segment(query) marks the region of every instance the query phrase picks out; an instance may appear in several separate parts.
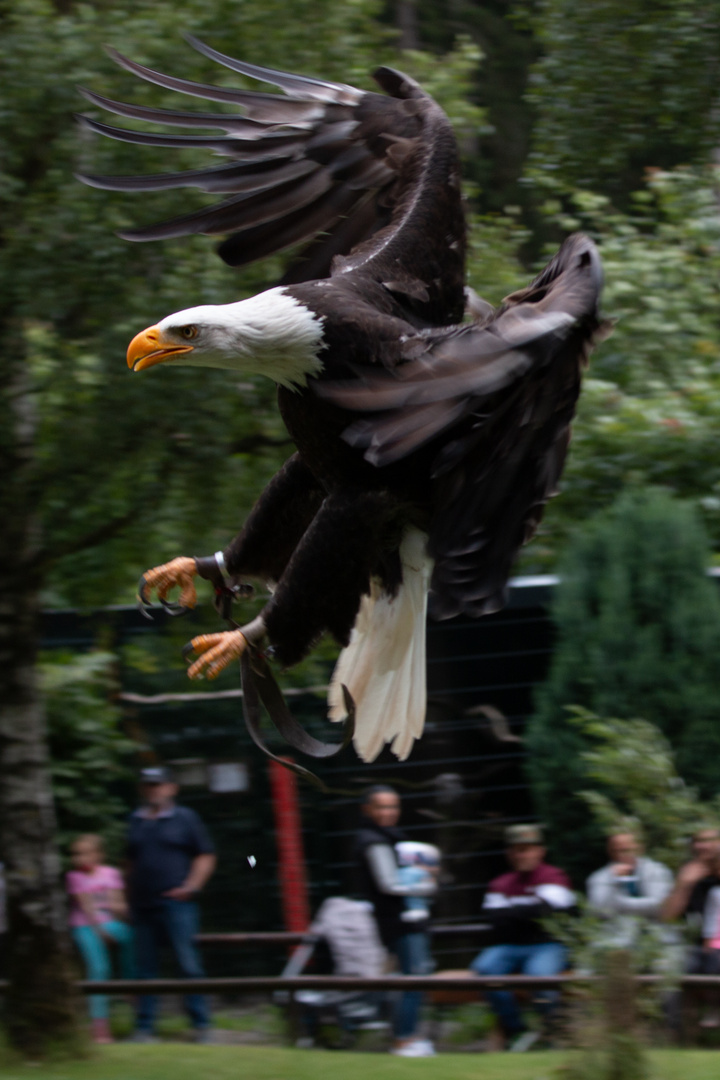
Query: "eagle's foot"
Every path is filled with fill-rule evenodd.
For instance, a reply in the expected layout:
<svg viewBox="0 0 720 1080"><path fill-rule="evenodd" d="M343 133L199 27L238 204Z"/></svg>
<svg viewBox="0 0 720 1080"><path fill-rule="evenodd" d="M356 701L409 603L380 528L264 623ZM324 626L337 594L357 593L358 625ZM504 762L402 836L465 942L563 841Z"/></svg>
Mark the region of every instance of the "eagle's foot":
<svg viewBox="0 0 720 1080"><path fill-rule="evenodd" d="M188 668L188 676L192 679L204 677L214 680L234 659L239 659L249 646L261 640L265 633L265 626L262 618L258 617L241 629L197 636L185 648L186 657L194 653L197 657Z"/></svg>
<svg viewBox="0 0 720 1080"><path fill-rule="evenodd" d="M193 579L197 572L195 560L190 557L178 557L170 562L148 570L141 578L138 589L138 600L145 609L150 607L149 593L155 589L160 602L167 611L178 614L195 607L197 602L197 595ZM168 593L175 585L181 588L179 602L173 603L167 600Z"/></svg>

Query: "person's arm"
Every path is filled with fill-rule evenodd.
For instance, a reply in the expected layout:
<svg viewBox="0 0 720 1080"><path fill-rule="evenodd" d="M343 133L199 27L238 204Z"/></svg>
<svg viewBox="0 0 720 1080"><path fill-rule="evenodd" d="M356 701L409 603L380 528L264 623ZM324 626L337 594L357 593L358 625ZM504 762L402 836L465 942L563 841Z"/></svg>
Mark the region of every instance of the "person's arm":
<svg viewBox="0 0 720 1080"><path fill-rule="evenodd" d="M664 865L656 864L646 868L641 874L641 886L644 892L643 896L635 897L628 895L622 889L618 889L616 901L616 910L623 914L634 914L649 917L661 918L664 902L672 890L672 874Z"/></svg>
<svg viewBox="0 0 720 1080"><path fill-rule="evenodd" d="M574 892L562 886L544 885L537 888L534 895L505 897L505 904L483 906L483 915L488 914L491 922L531 922L551 914L571 910L575 904Z"/></svg>
<svg viewBox="0 0 720 1080"><path fill-rule="evenodd" d="M659 899L653 896L641 897L633 897L618 891L615 902L615 909L617 913L641 915L646 917L661 916L663 896Z"/></svg>
<svg viewBox="0 0 720 1080"><path fill-rule="evenodd" d="M92 899L92 894L88 892L75 892L73 895L80 909L90 924L97 929L101 923L94 903Z"/></svg>
<svg viewBox="0 0 720 1080"><path fill-rule="evenodd" d="M125 883L121 871L115 867L109 867L104 871L107 876L107 890L103 905L104 910L114 918L124 920L128 918L128 905L125 894Z"/></svg>
<svg viewBox="0 0 720 1080"><path fill-rule="evenodd" d="M434 895L437 890L437 880L428 874L424 880L408 884L401 884L398 878L398 869L395 855L391 846L384 844L371 844L365 851L368 866L374 882L379 891L386 894L400 896L428 897Z"/></svg>
<svg viewBox="0 0 720 1080"><path fill-rule="evenodd" d="M191 863L186 879L181 885L167 891L163 895L168 898L185 901L193 898L196 893L200 892L215 870L217 861L215 853L202 853L195 856Z"/></svg>
<svg viewBox="0 0 720 1080"><path fill-rule="evenodd" d="M123 888L116 888L108 890L108 910L117 918L123 920L127 918L128 912L128 906Z"/></svg>
<svg viewBox="0 0 720 1080"><path fill-rule="evenodd" d="M89 892L74 892L70 895L73 895L80 909L87 919L89 924L102 938L107 939L107 935L104 929L93 900L93 894Z"/></svg>
<svg viewBox="0 0 720 1080"><path fill-rule="evenodd" d="M684 914L688 907L694 887L702 878L707 876L709 872L708 868L704 863L694 860L682 867L678 875L675 885L663 903L661 911L661 920L666 921L671 921Z"/></svg>
<svg viewBox="0 0 720 1080"><path fill-rule="evenodd" d="M163 895L168 898L186 901L192 899L204 886L215 870L217 861L212 840L203 822L195 812L186 808L182 808L186 826L189 852L194 852L185 880L178 886L166 891Z"/></svg>
<svg viewBox="0 0 720 1080"><path fill-rule="evenodd" d="M588 903L591 909L598 914L609 916L616 913L616 886L617 878L613 874L610 866L606 866L592 874L587 880L586 886L587 890Z"/></svg>
<svg viewBox="0 0 720 1080"><path fill-rule="evenodd" d="M658 864L647 869L642 879L643 896L632 896L627 893L622 878L629 868L619 864L610 864L589 877L587 885L589 905L599 914L609 916L616 914L633 914L647 917L660 916L663 904L672 888L672 876L667 868Z"/></svg>
<svg viewBox="0 0 720 1080"><path fill-rule="evenodd" d="M483 915L498 928L506 923L533 922L550 914L571 910L576 904L575 894L563 874L557 881L548 881L536 886L533 893L521 895L508 895L492 883L484 899L482 910Z"/></svg>
<svg viewBox="0 0 720 1080"><path fill-rule="evenodd" d="M537 886L535 891L538 898L548 907L554 911L567 911L574 907L576 903L575 893L568 885L558 882L549 882Z"/></svg>
<svg viewBox="0 0 720 1080"><path fill-rule="evenodd" d="M703 913L702 930L703 943L706 948L711 947L712 941L718 939L720 928L720 888L711 888L708 894Z"/></svg>

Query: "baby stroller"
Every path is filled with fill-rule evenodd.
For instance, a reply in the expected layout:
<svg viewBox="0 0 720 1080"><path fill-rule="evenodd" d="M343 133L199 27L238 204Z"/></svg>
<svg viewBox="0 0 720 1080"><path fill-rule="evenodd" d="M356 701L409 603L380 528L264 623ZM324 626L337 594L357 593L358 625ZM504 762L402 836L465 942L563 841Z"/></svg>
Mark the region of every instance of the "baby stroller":
<svg viewBox="0 0 720 1080"><path fill-rule="evenodd" d="M326 949L326 963L334 974L363 977L378 977L386 971L387 954L380 940L370 903L332 896L324 901L309 929L307 941L296 950L283 972L286 977L302 974L312 957L322 963L322 952ZM307 989L294 992L293 997L299 1012L302 1033L297 1045L309 1047L325 1035L327 1028L337 1034L331 1043L338 1048L346 1048L353 1044L360 1030L388 1030L386 995L379 992Z"/></svg>

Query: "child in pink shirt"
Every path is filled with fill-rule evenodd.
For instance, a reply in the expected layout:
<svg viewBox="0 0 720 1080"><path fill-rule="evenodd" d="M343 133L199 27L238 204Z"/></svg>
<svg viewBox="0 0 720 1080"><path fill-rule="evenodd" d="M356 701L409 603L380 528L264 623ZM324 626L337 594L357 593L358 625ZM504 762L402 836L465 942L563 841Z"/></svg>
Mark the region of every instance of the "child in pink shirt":
<svg viewBox="0 0 720 1080"><path fill-rule="evenodd" d="M103 864L103 850L101 837L88 834L78 838L72 846L71 853L74 868L66 876L66 886L70 899L70 925L73 938L84 959L89 980L103 980L111 977L110 946L116 943L120 948L120 964L124 978L134 978L133 932L131 928L124 920L127 910L122 879L118 869ZM112 1042L109 1025L109 1003L106 995L90 995L89 1005L94 1041L103 1043Z"/></svg>

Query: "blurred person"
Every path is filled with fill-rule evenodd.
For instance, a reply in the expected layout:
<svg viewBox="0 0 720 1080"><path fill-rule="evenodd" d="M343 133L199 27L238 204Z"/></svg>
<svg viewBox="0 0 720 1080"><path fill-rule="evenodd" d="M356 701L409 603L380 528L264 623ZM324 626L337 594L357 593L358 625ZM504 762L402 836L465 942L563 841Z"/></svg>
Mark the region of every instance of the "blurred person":
<svg viewBox="0 0 720 1080"><path fill-rule="evenodd" d="M667 866L644 856L638 836L626 829L608 836L607 846L610 862L587 878L588 910L601 917L605 927L595 943L598 949L635 950L635 963L638 970L655 973L679 973L682 966L679 935L662 920L663 906L673 886L673 875ZM669 1025L677 1031L680 1021L680 999L676 990L669 990L662 993L663 1008Z"/></svg>
<svg viewBox="0 0 720 1080"><path fill-rule="evenodd" d="M543 919L549 914L569 911L575 907L575 896L565 871L544 862L546 852L540 826L527 824L510 826L505 830L506 856L512 870L490 882L482 907L483 917L493 924L496 943L484 949L471 964L471 970L482 976L517 974L542 976L560 974L567 965L567 949L544 928ZM486 996L500 1024L500 1046L519 1051L528 1049L539 1037L539 1033L528 1029L512 990L490 990ZM534 1001L544 1018L548 1017L559 996L553 991L542 991L535 995Z"/></svg>
<svg viewBox="0 0 720 1080"><path fill-rule="evenodd" d="M709 890L720 883L720 829L713 826L703 826L695 831L691 840L692 858L682 866L678 874L673 888L663 904L662 915L666 921L671 921L685 915L687 923L698 931L702 925L702 914Z"/></svg>
<svg viewBox="0 0 720 1080"><path fill-rule="evenodd" d="M720 887L720 829L711 825L704 825L695 831L691 840L692 858L681 867L672 890L663 904L662 915L667 922L683 917L689 939L683 966L686 974L720 975L720 935L715 914ZM708 990L704 995L705 1012L700 1021L700 1026L711 1028L720 1027L720 1010L717 1006L717 991Z"/></svg>
<svg viewBox="0 0 720 1080"><path fill-rule="evenodd" d="M182 975L189 978L200 978L205 974L194 940L199 928L198 896L217 866L213 844L201 819L194 811L175 802L178 788L167 768L158 766L142 769L140 777L141 806L131 815L127 839L129 896L136 940L138 978L150 978L158 976L160 948L166 944L170 946ZM189 993L183 1000L199 1042L209 1041L210 1016L205 996ZM139 1042L152 1042L157 998L143 994L138 1000L135 1031L131 1040Z"/></svg>
<svg viewBox="0 0 720 1080"><path fill-rule="evenodd" d="M110 948L114 945L119 946L120 970L123 978L133 978L135 974L132 928L127 924L128 908L125 897L123 880L119 870L104 863L104 852L101 838L93 833L78 837L71 847L72 870L66 874L66 888L70 898L69 922L72 937L84 960L87 979L93 981L109 979L112 975ZM109 998L105 995L94 994L89 996L89 1008L94 1042L111 1043L112 1039L109 1023Z"/></svg>
<svg viewBox="0 0 720 1080"><path fill-rule="evenodd" d="M658 941L667 946L676 945L678 941L677 935L661 922L664 906L673 886L673 876L668 867L645 856L637 837L628 831L614 833L608 837L607 848L610 861L587 878L587 894L590 909L606 921L606 932L600 944L608 948L627 949L636 945L643 934L650 929Z"/></svg>
<svg viewBox="0 0 720 1080"><path fill-rule="evenodd" d="M423 872L420 880L402 882L397 847L407 838L397 826L400 816L400 800L396 791L389 786L375 785L365 793L361 807L361 823L355 837L356 892L371 903L381 940L388 951L396 957L402 974L428 974L432 967L427 930L428 914L406 906L407 897L430 898L437 890L437 875ZM418 1027L422 996L418 991L401 993L393 1024L394 1042L391 1052L399 1056L420 1057L434 1055L434 1048L428 1040L418 1038Z"/></svg>

